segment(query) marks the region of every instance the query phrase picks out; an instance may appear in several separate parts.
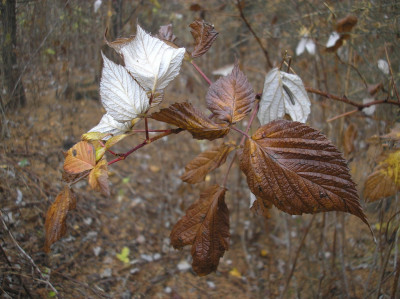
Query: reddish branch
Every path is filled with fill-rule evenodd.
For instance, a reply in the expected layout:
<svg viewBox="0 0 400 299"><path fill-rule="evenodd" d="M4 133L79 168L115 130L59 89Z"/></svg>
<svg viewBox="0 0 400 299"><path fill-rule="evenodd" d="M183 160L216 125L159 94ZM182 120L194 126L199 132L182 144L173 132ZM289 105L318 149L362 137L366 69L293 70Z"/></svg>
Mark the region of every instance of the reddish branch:
<svg viewBox="0 0 400 299"><path fill-rule="evenodd" d="M240 16L244 23L245 23L249 30L252 34L261 48L267 61L269 67L273 69L273 65L269 57L269 54L267 50L263 45L260 39L255 32L248 21L245 16L241 5L239 0L237 0L237 7L240 13Z"/></svg>
<svg viewBox="0 0 400 299"><path fill-rule="evenodd" d="M212 84L212 82L196 64L192 61L190 63L192 64L197 71L206 81L210 86Z"/></svg>
<svg viewBox="0 0 400 299"><path fill-rule="evenodd" d="M345 96L341 97L327 93L327 92L322 91L309 87L305 87L306 91L312 93L317 94L332 100L340 101L358 108L360 111L365 108L375 105L382 104L390 104L400 106L400 102L395 101L386 99L382 100L378 100L363 104L358 103L353 101L349 99Z"/></svg>
<svg viewBox="0 0 400 299"><path fill-rule="evenodd" d="M173 134L177 134L182 131L184 130L179 128L178 129L174 129L166 130L162 133L158 135L151 138L145 140L140 144L133 148L127 152L122 154L117 154L119 157L107 163L110 165L122 160L124 160L130 155L134 152L143 147L157 140L169 135Z"/></svg>

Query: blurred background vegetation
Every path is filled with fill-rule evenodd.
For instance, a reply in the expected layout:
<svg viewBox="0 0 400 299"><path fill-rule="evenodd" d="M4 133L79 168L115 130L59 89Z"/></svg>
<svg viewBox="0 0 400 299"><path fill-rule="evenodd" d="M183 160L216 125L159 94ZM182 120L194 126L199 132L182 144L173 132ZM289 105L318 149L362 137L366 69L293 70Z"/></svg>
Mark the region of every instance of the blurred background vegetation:
<svg viewBox="0 0 400 299"><path fill-rule="evenodd" d="M190 271L178 267L191 259L189 249L177 253L169 247L168 235L172 226L199 194L199 190L181 182L179 178L186 163L210 144L192 140L186 135L173 137L115 167L112 179L113 195L108 199L89 191L84 183L79 186L78 208L69 219L70 227L66 238L56 244L50 257L43 254L43 220L45 212L59 190L63 157L62 152L78 141L81 135L96 124L102 115L98 92L102 61L101 52L119 62L117 55L105 45L104 36L107 28L107 40L134 35L137 22L147 31L156 34L160 26L171 23L179 45L191 49L193 42L188 26L194 19L202 19L214 25L219 35L210 51L196 62L213 81L219 77L212 72L233 63L236 57L257 93L262 93L264 78L270 67L262 50L239 15L238 4L267 52L272 65L280 67L283 57L291 57L291 67L302 78L305 85L361 104L371 100L395 99L400 77L400 3L396 1L262 1L190 1L178 0L14 1L0 2L2 48L0 82L1 88L0 207L4 223L0 231L0 290L6 298L22 297L43 298L55 296L43 279L48 279L64 298L139 298L143 297L176 298L246 297L251 298L394 298L400 297L399 216L400 203L397 195L375 202L363 205L378 240L375 244L365 225L355 217L338 213L293 217L272 209L270 219L264 221L248 212L249 194L245 181L239 173L231 176L231 186L227 200L231 216L231 248L225 255L217 272L205 278L198 278ZM398 137L384 140L378 137L397 129L400 113L397 105L378 105L373 109L348 113L355 107L310 93L313 108L307 123L325 133L344 153L362 197L365 181L385 152L397 150ZM207 86L190 65L184 63L179 77L168 87L162 108L175 101L188 100L203 108ZM338 21L350 15L357 17L357 23L341 47L327 52L326 44ZM299 43L306 35L316 44L315 53L295 53ZM130 263L125 264L116 258L124 246L130 248ZM200 188L217 181L227 170L223 167ZM16 246L16 242L31 256L42 276ZM385 60L393 69L389 73L378 67L378 60ZM380 85L376 94L370 91ZM131 148L133 142L120 150ZM15 237L13 241L5 226Z"/></svg>

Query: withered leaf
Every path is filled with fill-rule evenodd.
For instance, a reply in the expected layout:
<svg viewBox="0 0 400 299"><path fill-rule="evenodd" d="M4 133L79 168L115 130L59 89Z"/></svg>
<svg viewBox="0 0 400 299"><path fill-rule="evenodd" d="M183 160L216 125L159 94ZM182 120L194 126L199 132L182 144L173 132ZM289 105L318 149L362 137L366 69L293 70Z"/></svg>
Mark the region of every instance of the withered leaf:
<svg viewBox="0 0 400 299"><path fill-rule="evenodd" d="M219 124L215 123L211 120L198 109L189 103L185 102L186 103L176 103L151 115L150 118L174 125L190 132L195 139L204 139L213 140L225 136L229 131L229 127L225 124Z"/></svg>
<svg viewBox="0 0 400 299"><path fill-rule="evenodd" d="M185 166L185 173L181 177L182 180L188 183L193 184L198 183L204 180L207 174L209 173L223 164L224 164L228 155L234 148L233 146L224 143L219 146L214 147L211 149L201 153L196 157L189 163Z"/></svg>
<svg viewBox="0 0 400 299"><path fill-rule="evenodd" d="M384 160L377 165L372 173L368 177L364 189L364 196L367 201L372 202L391 196L395 195L397 191L400 191L400 151L399 151L383 155Z"/></svg>
<svg viewBox="0 0 400 299"><path fill-rule="evenodd" d="M66 231L66 220L68 212L69 211L76 208L76 198L72 190L67 186L65 186L64 190L59 193L54 202L49 208L46 215L45 226L46 235L44 248L46 252L50 252L50 247L54 242L58 241L61 237L65 235Z"/></svg>
<svg viewBox="0 0 400 299"><path fill-rule="evenodd" d="M66 158L64 164L64 171L70 174L77 174L91 169L95 166L96 162L95 151L93 145L88 142L84 141L80 141L68 150Z"/></svg>
<svg viewBox="0 0 400 299"><path fill-rule="evenodd" d="M186 245L192 245L191 253L193 258L193 270L200 276L206 275L216 270L219 263L220 258L229 247L229 212L224 199L226 189L217 185L213 185L202 193L197 201L186 211L186 215L182 217L174 227L170 235L171 243L175 249L179 249Z"/></svg>
<svg viewBox="0 0 400 299"><path fill-rule="evenodd" d="M104 195L109 197L110 193L108 179L107 161L103 157L103 159L99 161L96 165L91 171L89 175L88 181L91 188L97 191L99 191Z"/></svg>
<svg viewBox="0 0 400 299"><path fill-rule="evenodd" d="M353 152L354 152L355 147L354 145L354 141L357 136L357 131L355 126L352 122L347 128L344 133L343 138L343 145L344 153L345 157L348 157L349 154Z"/></svg>
<svg viewBox="0 0 400 299"><path fill-rule="evenodd" d="M219 78L216 82L211 85L206 96L206 100L208 109L215 114L218 119L230 123L235 123L241 120L249 113L252 108L255 98L254 90L244 74L239 68L238 62L236 62L232 72L227 76Z"/></svg>
<svg viewBox="0 0 400 299"><path fill-rule="evenodd" d="M168 41L174 43L177 38L173 33L172 26L172 24L170 24L166 25L160 26L159 33L158 31L157 37L163 40Z"/></svg>
<svg viewBox="0 0 400 299"><path fill-rule="evenodd" d="M188 26L191 28L191 33L195 41L195 48L191 54L192 58L200 57L206 53L209 49L219 33L214 29L214 26L202 20L197 20L192 23Z"/></svg>
<svg viewBox="0 0 400 299"><path fill-rule="evenodd" d="M369 226L368 222L360 204L355 184L352 180L346 163L341 154L336 148L326 137L316 130L302 123L283 120L276 120L259 128L252 137L246 141L243 152L240 156L240 166L247 178L247 182L251 191L258 197L272 203L281 210L290 214L313 213L331 211L341 211L350 213L358 217Z"/></svg>
<svg viewBox="0 0 400 299"><path fill-rule="evenodd" d="M262 216L266 218L271 218L270 211L272 207L273 206L271 202L267 200L264 200L258 197L255 197L255 199L250 209L252 212L258 215Z"/></svg>
<svg viewBox="0 0 400 299"><path fill-rule="evenodd" d="M338 33L349 32L350 32L355 25L356 25L358 20L356 16L350 15L347 16L337 21L336 26L336 30Z"/></svg>
<svg viewBox="0 0 400 299"><path fill-rule="evenodd" d="M70 183L74 181L79 179L79 178L84 176L88 174L90 171L91 170L87 170L81 173L75 174L70 174L64 171L62 173L62 181L67 182L65 183Z"/></svg>
<svg viewBox="0 0 400 299"><path fill-rule="evenodd" d="M112 48L117 52L120 53L121 48L125 46L132 41L135 37L136 36L132 36L128 38L117 38L115 41L109 42L106 37L108 29L107 31L107 28L104 34L104 40L107 45Z"/></svg>

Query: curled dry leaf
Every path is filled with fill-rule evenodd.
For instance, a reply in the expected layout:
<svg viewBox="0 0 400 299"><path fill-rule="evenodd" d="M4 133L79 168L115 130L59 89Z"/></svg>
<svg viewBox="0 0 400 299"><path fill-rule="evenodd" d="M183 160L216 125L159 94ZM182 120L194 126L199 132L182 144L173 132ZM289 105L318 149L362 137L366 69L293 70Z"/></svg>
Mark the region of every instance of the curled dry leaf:
<svg viewBox="0 0 400 299"><path fill-rule="evenodd" d="M159 110L161 112L153 113L150 118L174 125L190 132L195 139L205 139L212 140L223 137L229 132L229 127L225 124L219 124L215 123L202 113L199 109L195 108L192 104L186 102L184 103L176 103L167 108Z"/></svg>
<svg viewBox="0 0 400 299"><path fill-rule="evenodd" d="M221 78L211 85L206 96L206 101L208 109L215 114L217 118L225 122L231 123L235 123L241 120L251 111L255 98L254 90L244 74L239 68L238 62L237 61L230 75Z"/></svg>
<svg viewBox="0 0 400 299"><path fill-rule="evenodd" d="M81 141L76 144L70 149L68 150L67 155L65 159L64 166L64 171L69 174L78 174L85 171L90 170L94 167L96 163L95 152L93 145L85 141Z"/></svg>
<svg viewBox="0 0 400 299"><path fill-rule="evenodd" d="M279 209L290 214L313 213L331 211L341 211L350 213L358 217L369 226L368 222L360 204L355 184L352 180L346 163L341 154L329 140L319 132L301 123L282 120L276 120L258 129L252 137L246 141L243 152L240 156L240 166L247 178L247 182L251 191L264 201L273 203Z"/></svg>
<svg viewBox="0 0 400 299"><path fill-rule="evenodd" d="M107 114L105 114L100 121L99 124L94 127L90 130L89 129L89 133L94 132L109 134L109 135L102 138L102 140L106 140L112 137L110 136L112 135L119 135L124 133L130 130L132 126L132 122L128 121L123 123L116 121L111 115Z"/></svg>
<svg viewBox="0 0 400 299"><path fill-rule="evenodd" d="M160 26L159 33L158 31L157 37L163 40L168 41L174 43L177 38L173 33L172 26L172 24L170 24L166 25Z"/></svg>
<svg viewBox="0 0 400 299"><path fill-rule="evenodd" d="M191 28L191 33L195 41L195 47L191 55L194 58L199 57L205 54L209 49L214 41L217 37L218 33L214 28L214 26L202 20L197 20L192 23L188 26Z"/></svg>
<svg viewBox="0 0 400 299"><path fill-rule="evenodd" d="M252 192L251 194L251 201L250 210L254 213L258 215L262 216L266 218L271 218L270 211L272 207L273 206L271 202L261 199L263 198L256 197Z"/></svg>
<svg viewBox="0 0 400 299"><path fill-rule="evenodd" d="M400 191L400 151L399 151L388 154L383 161L376 166L373 172L369 175L365 184L364 191L364 195L367 201L371 202L375 201L391 196L395 195L397 191Z"/></svg>
<svg viewBox="0 0 400 299"><path fill-rule="evenodd" d="M358 20L356 16L350 15L347 16L337 21L336 26L336 32L341 33L346 32L350 32L357 23Z"/></svg>
<svg viewBox="0 0 400 299"><path fill-rule="evenodd" d="M266 75L263 93L261 97L258 115L257 115L262 125L266 124L276 119L281 118L287 113L294 121L305 122L310 114L310 106L311 104L301 78L296 75L287 73L275 68Z"/></svg>
<svg viewBox="0 0 400 299"><path fill-rule="evenodd" d="M90 142L92 141L103 140L110 135L109 133L93 132L89 132L82 135L81 138L82 141L86 141Z"/></svg>
<svg viewBox="0 0 400 299"><path fill-rule="evenodd" d="M135 38L121 46L118 52L123 56L126 67L144 89L153 93L157 90L163 90L179 73L183 58L186 51L183 47L177 49L168 45L159 39L154 37L147 33L138 25L137 28L137 34Z"/></svg>
<svg viewBox="0 0 400 299"><path fill-rule="evenodd" d="M209 173L223 164L224 164L228 155L234 148L233 146L224 143L219 146L215 147L200 154L196 157L189 163L185 166L185 172L182 176L181 179L186 182L192 184L198 183L204 180L207 174Z"/></svg>
<svg viewBox="0 0 400 299"><path fill-rule="evenodd" d="M100 85L100 94L102 103L108 114L112 116L116 121L124 123L136 118L145 113L150 108L149 100L145 91L133 78L123 66L116 64L110 60L102 53L104 63Z"/></svg>
<svg viewBox="0 0 400 299"><path fill-rule="evenodd" d="M45 223L46 236L45 241L45 251L48 252L50 251L50 247L54 242L58 241L61 237L65 235L66 231L66 220L68 212L69 211L76 208L76 198L72 190L67 186L65 186L64 190L59 193L54 202L47 211Z"/></svg>
<svg viewBox="0 0 400 299"><path fill-rule="evenodd" d="M120 53L121 48L132 41L135 37L136 36L132 36L128 38L117 38L115 41L109 42L106 37L108 30L107 28L104 34L104 40L107 45L112 48L117 52Z"/></svg>
<svg viewBox="0 0 400 299"><path fill-rule="evenodd" d="M104 195L109 197L110 193L108 179L107 161L103 157L103 159L99 161L96 165L91 171L89 175L88 181L91 188L97 191L99 191Z"/></svg>
<svg viewBox="0 0 400 299"><path fill-rule="evenodd" d="M352 122L351 124L349 124L343 136L343 144L344 154L346 158L350 153L353 153L355 148L354 143L355 139L357 136L357 131L355 126Z"/></svg>
<svg viewBox="0 0 400 299"><path fill-rule="evenodd" d="M229 247L229 212L224 199L226 189L217 185L213 185L202 193L197 201L187 209L186 215L182 217L174 227L170 235L171 243L175 249L179 249L187 245L192 245L191 253L193 257L193 270L200 276L206 275L216 270L219 263L220 258Z"/></svg>

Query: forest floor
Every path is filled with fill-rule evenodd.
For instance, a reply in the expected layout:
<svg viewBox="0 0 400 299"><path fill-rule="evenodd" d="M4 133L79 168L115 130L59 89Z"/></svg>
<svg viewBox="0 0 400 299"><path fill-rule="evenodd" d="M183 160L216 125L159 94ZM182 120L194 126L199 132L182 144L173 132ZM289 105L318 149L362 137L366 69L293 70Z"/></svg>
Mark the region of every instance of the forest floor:
<svg viewBox="0 0 400 299"><path fill-rule="evenodd" d="M48 298L56 296L49 285L57 289L59 298L276 298L283 294L282 298L339 298L345 296L364 299L380 285L389 294L391 285L387 283L391 277L381 281L382 273L375 270L378 258L375 245L366 225L355 217L338 213L328 213L315 216L290 216L273 209L269 221L253 215L249 211L249 192L239 171L233 171L227 196L227 203L230 211L231 237L230 247L221 260L217 272L204 277L198 277L191 269L190 247L178 252L169 245L169 234L173 226L200 194L201 189L216 182L226 171L226 164L198 188L180 181L185 164L210 145L204 142L192 140L188 132L166 138L137 152L125 161L110 167L111 196L107 198L91 190L83 180L73 187L77 195L77 209L69 213L67 235L54 244L49 255L44 252L44 222L46 211L62 188L61 173L64 159L63 152L79 141L81 135L97 124L103 112L100 103L95 99L65 100L57 99L53 89L42 94L16 113L7 115L9 138L4 139L0 148L0 190L2 218L10 233L2 225L0 233L0 298ZM123 153L139 142L143 135L122 142L118 149ZM128 262L122 262L117 256L125 246L129 249ZM166 103L185 100L184 96L170 93ZM374 226L376 219L368 213L370 222ZM31 260L21 252L22 248Z"/></svg>

